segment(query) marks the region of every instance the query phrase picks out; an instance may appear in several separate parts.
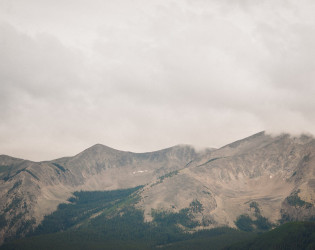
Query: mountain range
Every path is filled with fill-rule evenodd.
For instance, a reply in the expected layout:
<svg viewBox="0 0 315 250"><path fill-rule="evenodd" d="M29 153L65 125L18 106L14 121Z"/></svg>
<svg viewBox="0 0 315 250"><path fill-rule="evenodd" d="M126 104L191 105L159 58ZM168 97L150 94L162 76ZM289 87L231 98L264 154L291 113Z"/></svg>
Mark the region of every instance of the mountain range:
<svg viewBox="0 0 315 250"><path fill-rule="evenodd" d="M198 151L194 147L187 145L180 145L158 151L145 153L135 153L116 150L99 143L72 157L66 157L50 161L36 162L15 158L4 155L0 155L0 243L23 237L36 229L48 215L57 210L62 203L71 204L71 199L77 197L73 194L78 191L98 191L127 189L138 187L136 191L137 198L130 206L143 212L144 222L153 222L156 213L178 214L189 211L189 218L196 223L188 225L177 223L179 227L187 231L216 228L225 226L246 231L269 229L288 221L313 220L315 216L315 138L309 135L293 136L286 134L273 136L261 132L218 149L210 148ZM101 209L89 214L89 218L96 218L102 214Z"/></svg>

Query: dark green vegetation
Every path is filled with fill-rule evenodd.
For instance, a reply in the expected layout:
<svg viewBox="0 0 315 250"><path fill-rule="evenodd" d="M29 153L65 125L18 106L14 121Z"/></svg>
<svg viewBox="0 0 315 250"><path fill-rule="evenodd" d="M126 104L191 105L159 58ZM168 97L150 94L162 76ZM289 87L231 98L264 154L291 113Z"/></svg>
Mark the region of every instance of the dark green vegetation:
<svg viewBox="0 0 315 250"><path fill-rule="evenodd" d="M228 228L217 228L210 230L203 230L195 233L194 237L190 239L176 242L164 246L160 249L175 250L179 249L182 250L213 250L222 249L227 246L231 245L234 242L245 241L251 239L257 234L240 231L234 229Z"/></svg>
<svg viewBox="0 0 315 250"><path fill-rule="evenodd" d="M268 219L262 216L258 216L257 215L256 220L251 219L249 216L244 214L245 215L240 215L237 219L235 223L236 226L241 230L249 232L256 231L265 231L271 229L272 225L268 220Z"/></svg>
<svg viewBox="0 0 315 250"><path fill-rule="evenodd" d="M26 168L21 169L17 169L17 170L13 167L10 166L6 167L0 166L0 179L1 179L5 181L11 180L20 173L22 172L26 172L31 175L31 176L37 180L39 180L39 178L32 172ZM4 173L1 173L2 172Z"/></svg>
<svg viewBox="0 0 315 250"><path fill-rule="evenodd" d="M250 240L240 243L238 243L230 247L224 248L227 249L233 250L244 249L286 249L291 250L310 249L315 249L315 222L290 222L279 227L271 231L262 234Z"/></svg>
<svg viewBox="0 0 315 250"><path fill-rule="evenodd" d="M176 170L172 172L171 172L159 177L160 182L163 182L164 179L169 178L173 176L178 174L178 172L180 171Z"/></svg>
<svg viewBox="0 0 315 250"><path fill-rule="evenodd" d="M253 207L255 211L255 215L260 215L260 210L259 206L257 202L254 201L249 204L249 205L252 210Z"/></svg>
<svg viewBox="0 0 315 250"><path fill-rule="evenodd" d="M2 214L0 214L0 229L6 226L7 224L7 222L4 215Z"/></svg>
<svg viewBox="0 0 315 250"><path fill-rule="evenodd" d="M211 159L202 164L197 166L198 167L204 166L205 165L209 163L223 158L224 157L218 157Z"/></svg>
<svg viewBox="0 0 315 250"><path fill-rule="evenodd" d="M5 172L9 171L12 167L8 166L6 166L0 165L0 173L1 175L4 171Z"/></svg>
<svg viewBox="0 0 315 250"><path fill-rule="evenodd" d="M6 218L5 213L7 213L12 210L16 207L21 206L25 206L25 203L23 202L21 197L17 196L7 205L4 209L2 214L0 214L0 230L4 230L2 229L7 226L11 227L24 216L26 212L12 214L14 215L9 219ZM26 220L22 220L19 225L19 229L16 232L16 236L7 237L9 241L10 240L21 237L23 236L25 231L27 231L31 230L34 224L36 223L34 219L30 219ZM19 187L17 186L21 185L21 181L19 181L14 184L14 187ZM11 188L8 192L8 193L13 192Z"/></svg>
<svg viewBox="0 0 315 250"><path fill-rule="evenodd" d="M56 163L52 163L53 165L57 167L57 168L63 172L66 172L66 169L62 166L61 165Z"/></svg>
<svg viewBox="0 0 315 250"><path fill-rule="evenodd" d="M193 233L187 233L185 228L190 230L194 227L200 224L193 220L192 212L199 212L203 211L202 204L197 200L192 201L189 208L180 210L180 213L169 213L161 211L153 211L154 220L151 222L144 222L143 211L136 209L132 206L138 199L137 191L140 187L131 189L100 192L75 192L73 197L69 199L69 203L59 205L58 210L50 215L46 216L41 225L26 238L9 242L3 245L0 249L150 249L158 247L164 249L193 249L193 246L197 244L199 249L209 249L209 244L222 247L251 237L253 234L228 228L220 228L200 231Z"/></svg>
<svg viewBox="0 0 315 250"><path fill-rule="evenodd" d="M156 182L152 184L151 183L151 187L152 187L161 183L166 179L176 175L180 172L177 170L170 172L164 175L159 177L157 182Z"/></svg>
<svg viewBox="0 0 315 250"><path fill-rule="evenodd" d="M7 181L11 179L20 173L24 171L25 171L26 168L16 170L13 166L9 166L7 167L3 167L1 168L3 173L2 172L1 178L2 180Z"/></svg>
<svg viewBox="0 0 315 250"><path fill-rule="evenodd" d="M177 213L153 210L152 214L154 218L152 222L144 222L143 211L137 209L132 206L139 199L138 192L141 187L137 187L132 189L109 191L77 192L69 199L69 203L59 205L58 210L45 218L41 225L27 237L4 244L0 249L224 249L307 249L314 249L314 223L291 223L269 232L261 234L257 237L257 233L247 232L256 229L261 230L268 227L261 226L266 222L260 214L260 210L258 204L254 202L250 203L250 208L254 209L256 220L254 221L245 215L240 216L238 222L243 231L227 228L219 228L208 230L190 231L195 227L201 224L194 220L194 214L204 211L202 205L198 200L193 200L188 208L181 210ZM7 223L4 218L0 217L0 223ZM35 222L29 221L30 225ZM248 226L251 230L246 230Z"/></svg>
<svg viewBox="0 0 315 250"><path fill-rule="evenodd" d="M303 210L305 211L313 209L313 205L312 204L301 199L298 194L299 194L300 190L297 190L293 192L286 198L284 203L288 206L294 209L295 210L295 214L297 215ZM286 223L287 222L296 221L296 217L289 213L288 212L286 209L282 209L280 210L281 214L281 219L279 220L280 224ZM313 222L315 217L313 215L313 217L306 219L310 221L312 220Z"/></svg>
<svg viewBox="0 0 315 250"><path fill-rule="evenodd" d="M72 227L79 224L85 223L85 220L89 219L91 216L101 212L108 214L112 211L114 211L120 207L135 200L135 196L130 195L137 190L142 187L140 185L139 187L128 189L122 190L106 191L78 192L74 192L74 196L69 199L70 204L60 204L57 211L45 217L43 221L31 235L45 234L63 231Z"/></svg>
<svg viewBox="0 0 315 250"><path fill-rule="evenodd" d="M250 215L248 215L244 214L239 216L235 222L235 225L241 230L249 232L256 231L265 231L271 229L273 225L269 222L267 218L263 217L260 213L260 211L259 206L257 202L250 202L249 207L254 209L254 216L257 218L254 220L248 216Z"/></svg>
<svg viewBox="0 0 315 250"><path fill-rule="evenodd" d="M178 225L180 225L188 229L191 229L201 225L200 224L200 223L194 219L193 213L201 212L203 210L202 205L198 200L193 200L190 204L189 208L182 209L177 213L162 211L152 210L151 214L152 214L155 223L157 223L161 228L161 226L167 228L171 227L174 231L178 230Z"/></svg>
<svg viewBox="0 0 315 250"><path fill-rule="evenodd" d="M291 195L286 198L287 203L291 206L298 207L304 207L308 208L312 207L312 204L302 200L300 198L298 195L298 193L301 191L299 190L296 191L291 194Z"/></svg>

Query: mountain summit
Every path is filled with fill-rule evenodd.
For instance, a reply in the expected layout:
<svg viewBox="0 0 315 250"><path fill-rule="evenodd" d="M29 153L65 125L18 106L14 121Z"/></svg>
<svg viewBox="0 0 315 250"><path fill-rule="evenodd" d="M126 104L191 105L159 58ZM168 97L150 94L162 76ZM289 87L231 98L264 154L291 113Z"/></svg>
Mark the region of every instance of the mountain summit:
<svg viewBox="0 0 315 250"><path fill-rule="evenodd" d="M59 204L67 201L74 191L81 190L110 190L133 187L146 184L156 180L157 178L170 172L178 170L199 156L192 146L177 146L153 152L143 153L136 153L120 151L100 144L97 144L72 157L68 157L44 162L35 162L18 159L7 156L0 156L0 215L3 221L0 231L0 242L7 238L12 238L22 236L28 231L35 227L43 220L44 216L56 210Z"/></svg>
<svg viewBox="0 0 315 250"><path fill-rule="evenodd" d="M274 137L261 132L254 135L227 145L219 149L199 152L189 145L180 145L153 152L137 153L121 151L99 144L93 146L74 156L43 162L34 162L0 155L0 243L9 238L21 237L38 226L45 216L56 210L60 203L69 203L68 199L73 196L73 192L83 190L91 191L98 190L113 190L144 185L137 193L140 197L134 206L144 211L145 220L150 221L153 217L152 211L161 211L176 213L188 209L191 213L190 218L196 222L196 228L212 228L222 226L237 227L241 218L248 218L254 225L259 220L268 221L271 225L281 221L309 219L315 215L315 139L310 136L293 137L287 134Z"/></svg>

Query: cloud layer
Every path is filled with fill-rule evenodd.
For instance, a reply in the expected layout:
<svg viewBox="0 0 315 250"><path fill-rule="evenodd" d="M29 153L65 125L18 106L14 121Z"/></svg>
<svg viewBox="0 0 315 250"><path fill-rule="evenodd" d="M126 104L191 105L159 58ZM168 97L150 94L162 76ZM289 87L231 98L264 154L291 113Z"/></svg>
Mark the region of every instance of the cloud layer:
<svg viewBox="0 0 315 250"><path fill-rule="evenodd" d="M315 134L315 16L315 1L291 1L287 0L267 1L235 1L230 0L198 1L147 1L143 0L129 1L44 1L26 1L0 1L0 124L0 153L36 160L44 160L76 153L96 143L101 143L120 149L140 152L153 150L181 143L217 147L259 131L300 133L306 132Z"/></svg>

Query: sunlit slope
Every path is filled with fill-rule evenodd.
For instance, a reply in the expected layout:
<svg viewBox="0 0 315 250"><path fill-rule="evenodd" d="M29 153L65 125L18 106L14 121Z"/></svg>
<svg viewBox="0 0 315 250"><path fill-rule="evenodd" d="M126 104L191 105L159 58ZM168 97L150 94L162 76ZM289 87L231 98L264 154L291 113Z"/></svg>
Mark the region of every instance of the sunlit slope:
<svg viewBox="0 0 315 250"><path fill-rule="evenodd" d="M67 201L74 191L85 190L109 190L139 186L153 181L160 176L182 168L198 156L193 147L182 145L169 148L154 152L144 153L134 153L121 151L110 148L103 145L98 144L73 157L68 157L46 162L33 162L14 158L6 156L0 156L0 220L1 224L0 231L0 243L6 238L13 238L17 236L22 236L31 229L40 223L44 216L56 210L59 204Z"/></svg>
<svg viewBox="0 0 315 250"><path fill-rule="evenodd" d="M285 221L307 219L315 215L314 205L315 201L315 191L314 187L315 177L315 141L312 137L304 136L296 138L285 135L272 137L262 132L253 136L236 142L204 155L202 159L191 163L189 167L175 172L171 175L167 175L161 180L146 186L142 195L142 201L137 205L145 210L146 219L150 220L151 209L162 209L170 211L177 211L188 206L192 201L197 200L202 204L202 209L195 214L195 219L200 221L204 226L213 227L225 225L235 227L235 222L240 215L247 214L254 220L255 216L255 208L250 204L257 204L260 216L267 218L272 223L277 223L281 220Z"/></svg>

